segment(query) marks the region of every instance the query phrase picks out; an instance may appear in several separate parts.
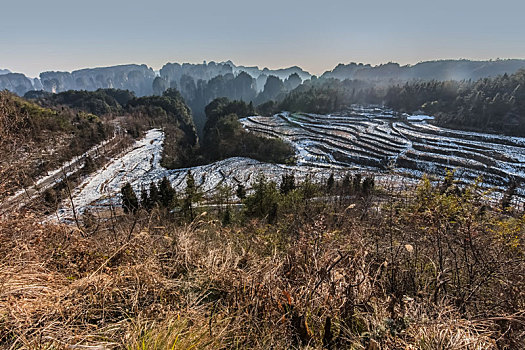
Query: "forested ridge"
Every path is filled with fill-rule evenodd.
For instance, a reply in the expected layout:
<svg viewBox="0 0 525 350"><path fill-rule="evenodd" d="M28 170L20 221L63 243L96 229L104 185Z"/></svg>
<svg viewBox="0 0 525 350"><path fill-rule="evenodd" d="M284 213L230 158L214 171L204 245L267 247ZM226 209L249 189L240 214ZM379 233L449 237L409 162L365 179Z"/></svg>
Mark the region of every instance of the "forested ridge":
<svg viewBox="0 0 525 350"><path fill-rule="evenodd" d="M63 109L65 108L103 116L107 123L117 118L117 124L135 138L139 137L147 128L158 127L162 128L166 136L164 143L163 158L162 162L164 166L171 169L205 164L235 156L243 156L269 162L291 162L295 151L290 146L279 140L260 136L247 132L242 126L239 119L256 113L253 103L247 103L240 100L230 100L225 97L215 99L205 109L205 122L199 139L193 113L180 92L174 88L169 88L158 95L136 97L131 91L112 89L99 89L95 91L79 91L73 90L53 94L45 92L29 92L26 97L47 108Z"/></svg>
<svg viewBox="0 0 525 350"><path fill-rule="evenodd" d="M513 135L525 136L525 70L521 70L514 74L482 79L475 81L432 81L410 82L402 85L386 86L377 86L361 81L352 80L320 79L306 82L288 94L271 112L281 109L285 110L318 113L329 113L341 111L351 104L380 104L401 112L413 113L420 111L435 116L438 124L442 126Z"/></svg>

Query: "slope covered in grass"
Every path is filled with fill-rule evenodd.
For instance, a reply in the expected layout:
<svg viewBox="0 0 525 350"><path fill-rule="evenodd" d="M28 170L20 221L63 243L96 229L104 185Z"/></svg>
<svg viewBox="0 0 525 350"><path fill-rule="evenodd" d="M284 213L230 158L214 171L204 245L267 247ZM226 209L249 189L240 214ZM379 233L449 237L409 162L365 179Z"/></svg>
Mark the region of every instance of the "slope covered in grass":
<svg viewBox="0 0 525 350"><path fill-rule="evenodd" d="M47 171L52 170L74 157L80 155L112 134L111 128L106 125L95 115L83 112L75 112L65 108L59 109L51 109L42 107L5 91L0 93L0 177L3 181L0 185L0 198L10 194L20 188L31 184L40 176L44 175Z"/></svg>
<svg viewBox="0 0 525 350"><path fill-rule="evenodd" d="M0 348L65 348L72 345L83 345L135 349L211 349L232 348L319 349L323 348L372 349L416 348L427 349L519 349L525 346L524 219L521 213L512 208L502 211L487 205L486 194L475 185L464 188L457 187L450 178L437 186L424 179L414 191L395 193L385 188L366 191L349 178L337 183L315 184L309 181L293 186L280 186L262 179L239 212L228 207L229 200L222 201L222 208L229 211L229 221L224 220L224 212L195 208L200 214L191 222L184 222L184 216L157 208L102 220L86 215L81 229L60 225L41 225L36 217L24 216L0 222ZM320 193L331 194L330 200L311 200Z"/></svg>

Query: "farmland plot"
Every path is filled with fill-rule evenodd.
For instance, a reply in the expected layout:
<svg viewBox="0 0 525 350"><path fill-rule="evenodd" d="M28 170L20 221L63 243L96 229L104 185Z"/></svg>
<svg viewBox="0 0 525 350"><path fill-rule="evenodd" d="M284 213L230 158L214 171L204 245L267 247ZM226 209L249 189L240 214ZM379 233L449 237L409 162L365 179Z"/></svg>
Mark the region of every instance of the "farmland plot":
<svg viewBox="0 0 525 350"><path fill-rule="evenodd" d="M456 170L456 176L465 181L472 181L480 177L488 184L505 188L513 179L519 183L525 181L525 139L521 138L461 131L441 128L428 123L429 116L408 116L397 118L388 111L380 109L368 109L362 108L350 110L346 115L323 115L282 113L271 117L253 116L242 120L245 127L251 131L282 138L295 145L298 155L298 165L324 166L328 164L340 166L361 167L380 173L393 172L400 175L419 177L424 173L442 176L449 170Z"/></svg>

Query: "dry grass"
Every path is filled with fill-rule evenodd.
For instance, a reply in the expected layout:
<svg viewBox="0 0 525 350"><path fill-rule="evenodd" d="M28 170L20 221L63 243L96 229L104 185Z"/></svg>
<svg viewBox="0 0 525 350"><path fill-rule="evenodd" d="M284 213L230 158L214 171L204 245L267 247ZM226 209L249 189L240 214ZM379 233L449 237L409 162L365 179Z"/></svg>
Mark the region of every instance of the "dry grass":
<svg viewBox="0 0 525 350"><path fill-rule="evenodd" d="M375 344L384 349L481 349L518 348L524 344L523 314L508 315L499 310L491 317L482 312L483 294L477 297L475 311L463 310L443 292L436 301L432 293L436 287L422 285L415 294L398 296L392 288L390 277L410 256L406 250L399 259L388 260L389 245L372 240L385 223L375 217L365 220L359 207L349 206L343 216L325 211L317 212L290 229L288 218L281 224L269 226L257 221L248 221L242 226L223 227L203 214L193 223L180 226L160 216L140 214L136 225L127 217L106 221L93 232L84 232L66 225L40 224L36 218L28 215L0 222L0 347L8 349L117 348L137 349L316 348L374 349ZM404 249L406 241L395 245ZM381 242L389 241L384 232ZM522 276L510 282L520 283ZM516 301L523 306L524 299Z"/></svg>

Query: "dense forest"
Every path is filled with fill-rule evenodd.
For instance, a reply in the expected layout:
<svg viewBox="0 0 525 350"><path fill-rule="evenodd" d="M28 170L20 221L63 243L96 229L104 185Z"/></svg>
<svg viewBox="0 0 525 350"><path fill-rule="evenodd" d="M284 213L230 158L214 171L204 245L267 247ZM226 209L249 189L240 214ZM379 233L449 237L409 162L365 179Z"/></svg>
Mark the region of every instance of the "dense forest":
<svg viewBox="0 0 525 350"><path fill-rule="evenodd" d="M251 133L244 129L238 119L255 114L252 103L248 104L242 101L230 101L224 97L213 101L206 108L206 114L207 120L204 129L204 137L202 141L202 150L201 154L210 161L214 161L228 158L234 156L240 156L247 157L266 162L289 163L293 162L294 150L291 146L279 139L265 137Z"/></svg>
<svg viewBox="0 0 525 350"><path fill-rule="evenodd" d="M207 164L231 157L248 157L265 162L280 163L290 163L294 161L295 152L292 146L276 138L270 138L250 133L242 127L239 119L251 115L256 114L253 105L240 101L231 101L226 98L219 98L212 101L205 109L206 119L202 137L197 145L185 149L187 156L184 162L175 161L180 151L168 145L163 151L163 165L169 169ZM169 131L166 138L170 138Z"/></svg>
<svg viewBox="0 0 525 350"><path fill-rule="evenodd" d="M456 128L504 133L514 135L525 136L525 69L511 75L504 74L495 78L485 78L475 82L469 81L456 82L452 81L442 82L432 81L434 82L408 84L390 88L385 97L385 104L397 110L414 111L418 109L436 116L436 122L441 125Z"/></svg>

